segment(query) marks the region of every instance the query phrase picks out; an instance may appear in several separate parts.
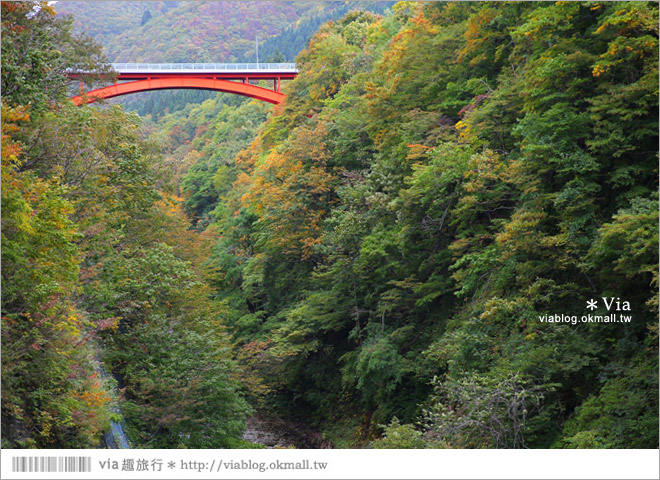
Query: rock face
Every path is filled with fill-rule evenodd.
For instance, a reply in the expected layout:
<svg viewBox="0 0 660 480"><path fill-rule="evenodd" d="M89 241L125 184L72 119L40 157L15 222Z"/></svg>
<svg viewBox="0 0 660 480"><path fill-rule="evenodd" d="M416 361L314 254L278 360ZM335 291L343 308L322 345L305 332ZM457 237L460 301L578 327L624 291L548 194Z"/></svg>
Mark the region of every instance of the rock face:
<svg viewBox="0 0 660 480"><path fill-rule="evenodd" d="M332 445L318 432L312 430L307 426L272 416L256 415L246 420L247 428L243 435L243 439L266 446L268 448L315 448L319 449L328 448L332 448Z"/></svg>
<svg viewBox="0 0 660 480"><path fill-rule="evenodd" d="M255 416L247 419L247 427L242 438L251 442L264 445L269 448L287 448L296 446L294 442L281 433L273 431L273 425Z"/></svg>

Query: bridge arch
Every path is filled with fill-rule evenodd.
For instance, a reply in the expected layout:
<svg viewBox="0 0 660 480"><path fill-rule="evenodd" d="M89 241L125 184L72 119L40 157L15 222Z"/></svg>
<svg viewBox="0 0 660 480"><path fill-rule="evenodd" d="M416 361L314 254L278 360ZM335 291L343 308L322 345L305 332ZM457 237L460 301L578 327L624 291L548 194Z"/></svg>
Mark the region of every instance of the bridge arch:
<svg viewBox="0 0 660 480"><path fill-rule="evenodd" d="M281 103L286 96L280 92L260 87L247 83L205 77L183 76L172 76L161 78L151 78L123 83L115 84L90 91L84 94L73 97L72 101L77 105L94 102L98 100L140 92L165 89L203 89L236 94L275 104Z"/></svg>

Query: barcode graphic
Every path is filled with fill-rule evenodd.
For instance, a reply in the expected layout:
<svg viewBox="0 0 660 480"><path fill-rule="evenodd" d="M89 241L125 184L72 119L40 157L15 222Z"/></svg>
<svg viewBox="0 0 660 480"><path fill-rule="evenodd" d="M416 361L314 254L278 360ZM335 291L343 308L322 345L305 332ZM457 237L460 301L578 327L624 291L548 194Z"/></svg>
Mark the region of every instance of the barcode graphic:
<svg viewBox="0 0 660 480"><path fill-rule="evenodd" d="M32 456L22 456L20 457L12 457L12 472L91 472L91 457L86 457L80 456L76 457Z"/></svg>

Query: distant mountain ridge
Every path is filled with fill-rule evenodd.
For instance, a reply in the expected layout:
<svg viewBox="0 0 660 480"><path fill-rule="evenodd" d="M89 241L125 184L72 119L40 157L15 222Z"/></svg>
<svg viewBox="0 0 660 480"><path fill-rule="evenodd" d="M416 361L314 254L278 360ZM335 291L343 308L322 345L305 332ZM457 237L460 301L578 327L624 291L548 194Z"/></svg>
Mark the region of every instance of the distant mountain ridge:
<svg viewBox="0 0 660 480"><path fill-rule="evenodd" d="M254 2L238 1L204 2L186 1L178 2L58 2L56 8L60 14L74 15L74 28L78 31L85 31L103 44L110 62L233 62L255 50L255 38L259 36L260 41L275 36L310 15L323 13L329 5L324 2L292 1L272 1ZM152 16L141 26L148 10ZM327 2L339 5L344 2Z"/></svg>
<svg viewBox="0 0 660 480"><path fill-rule="evenodd" d="M324 22L342 17L351 10L362 9L382 13L396 2L390 1L236 1L59 1L55 7L59 14L73 16L75 32L89 34L105 47L109 60L115 62L213 62L256 61L255 41L258 36L260 61L276 59L291 61L305 47L309 38Z"/></svg>

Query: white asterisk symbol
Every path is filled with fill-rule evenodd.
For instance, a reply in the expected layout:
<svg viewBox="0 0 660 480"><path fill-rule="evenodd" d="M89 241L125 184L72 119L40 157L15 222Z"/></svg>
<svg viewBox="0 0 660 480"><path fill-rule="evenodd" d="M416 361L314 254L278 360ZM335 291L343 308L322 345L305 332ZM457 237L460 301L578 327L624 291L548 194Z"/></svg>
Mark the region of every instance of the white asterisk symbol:
<svg viewBox="0 0 660 480"><path fill-rule="evenodd" d="M593 310L597 308L597 301L591 299L587 301L587 308Z"/></svg>

